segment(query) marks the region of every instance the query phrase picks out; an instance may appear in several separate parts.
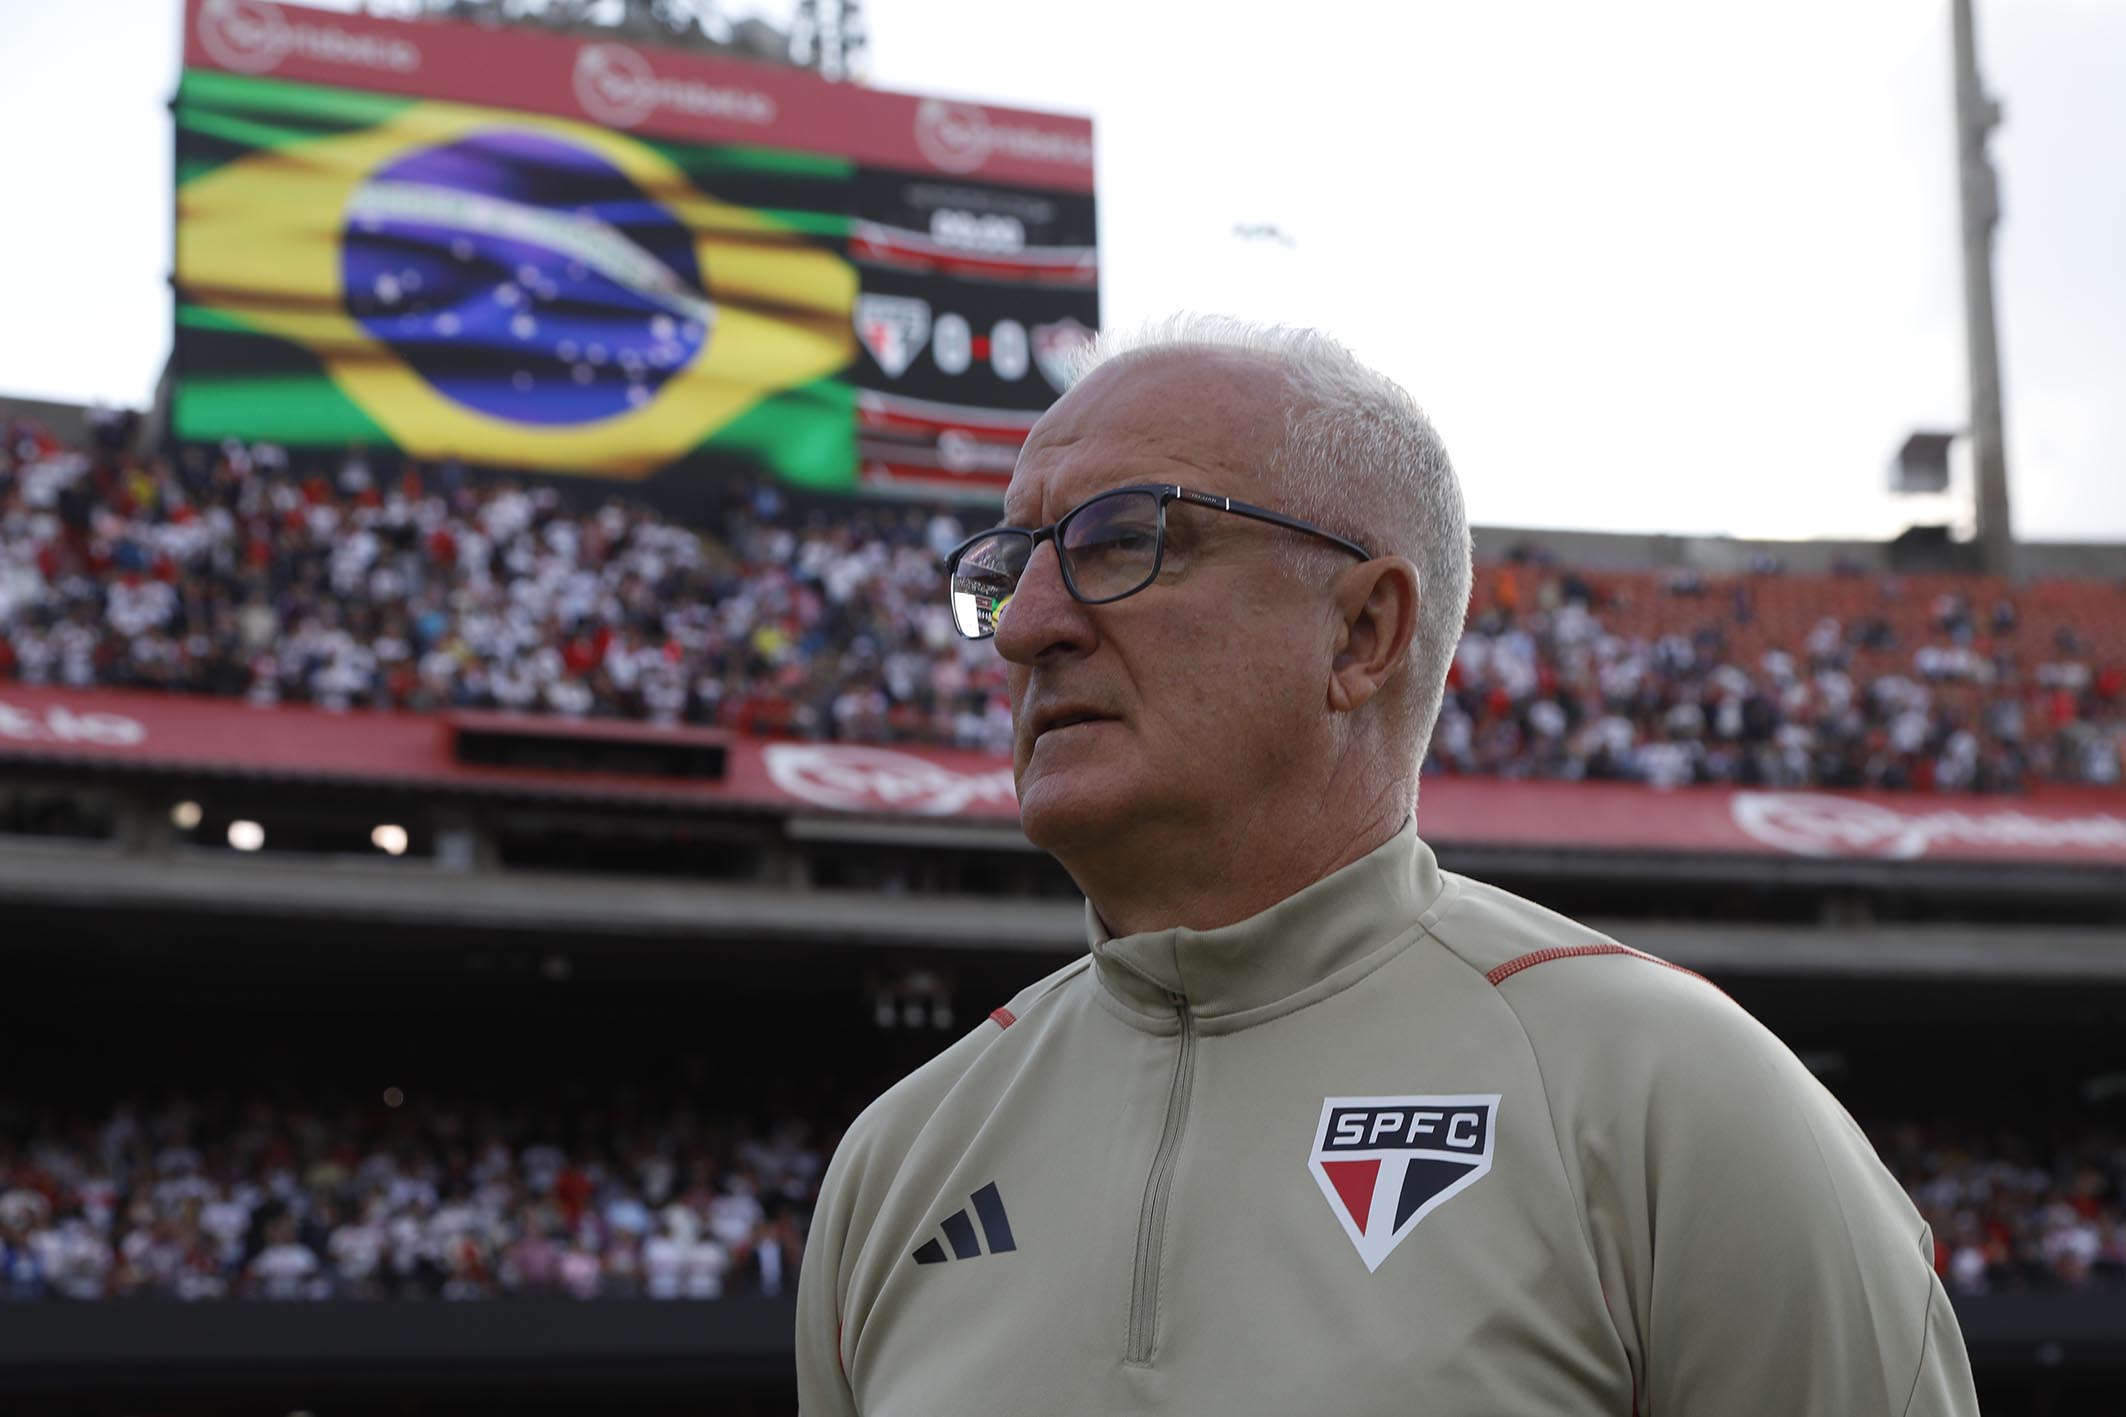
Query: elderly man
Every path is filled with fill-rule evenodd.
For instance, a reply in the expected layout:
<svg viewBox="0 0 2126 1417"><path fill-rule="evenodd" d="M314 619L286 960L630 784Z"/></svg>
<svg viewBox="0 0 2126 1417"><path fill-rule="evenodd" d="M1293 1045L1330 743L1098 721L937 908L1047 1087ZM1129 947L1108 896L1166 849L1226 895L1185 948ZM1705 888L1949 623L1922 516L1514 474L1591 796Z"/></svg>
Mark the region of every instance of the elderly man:
<svg viewBox="0 0 2126 1417"><path fill-rule="evenodd" d="M1085 893L1089 956L1029 988L863 1113L831 1162L804 1261L797 1324L801 1409L808 1414L1387 1413L1640 1417L1925 1415L1976 1412L1963 1341L1934 1272L1928 1230L1844 1111L1777 1040L1711 984L1499 890L1441 871L1414 829L1417 774L1469 593L1469 541L1459 487L1435 432L1402 390L1314 333L1191 319L1096 348L1088 371L1026 440L998 527L947 558L954 618L1008 659L1024 831L1065 866Z"/></svg>

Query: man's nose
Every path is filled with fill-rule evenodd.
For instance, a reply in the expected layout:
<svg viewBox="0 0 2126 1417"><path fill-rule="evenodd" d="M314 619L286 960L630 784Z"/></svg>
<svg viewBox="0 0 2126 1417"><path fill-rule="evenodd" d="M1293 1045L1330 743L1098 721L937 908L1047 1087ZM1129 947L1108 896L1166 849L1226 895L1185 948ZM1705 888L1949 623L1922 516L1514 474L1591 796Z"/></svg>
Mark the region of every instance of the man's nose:
<svg viewBox="0 0 2126 1417"><path fill-rule="evenodd" d="M998 652L1011 662L1029 666L1064 654L1088 652L1095 640L1094 626L1086 607L1073 598L1063 580L1057 549L1052 541L1036 547L996 628L995 639Z"/></svg>

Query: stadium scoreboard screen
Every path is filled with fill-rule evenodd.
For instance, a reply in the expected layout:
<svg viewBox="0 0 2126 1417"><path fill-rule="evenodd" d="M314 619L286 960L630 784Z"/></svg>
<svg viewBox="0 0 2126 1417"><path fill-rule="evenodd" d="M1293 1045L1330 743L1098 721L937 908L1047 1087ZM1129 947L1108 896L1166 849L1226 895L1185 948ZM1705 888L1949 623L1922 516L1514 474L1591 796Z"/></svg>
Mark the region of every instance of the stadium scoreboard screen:
<svg viewBox="0 0 2126 1417"><path fill-rule="evenodd" d="M390 20L243 0L187 0L185 68L177 97L174 432L182 440L263 439L294 447L396 449L413 457L642 480L670 469L746 465L813 488L998 491L1033 420L1061 392L1067 361L1099 319L1089 121L868 90L784 69L518 29Z"/></svg>

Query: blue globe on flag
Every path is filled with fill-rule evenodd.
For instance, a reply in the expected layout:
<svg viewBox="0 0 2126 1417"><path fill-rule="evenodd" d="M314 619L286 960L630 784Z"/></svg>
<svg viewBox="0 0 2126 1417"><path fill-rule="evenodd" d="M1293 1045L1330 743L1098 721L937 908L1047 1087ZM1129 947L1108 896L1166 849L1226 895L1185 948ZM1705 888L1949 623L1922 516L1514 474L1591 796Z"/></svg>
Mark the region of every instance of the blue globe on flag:
<svg viewBox="0 0 2126 1417"><path fill-rule="evenodd" d="M415 153L377 170L356 188L346 210L340 254L347 313L444 396L472 410L511 422L550 426L588 423L638 409L703 349L711 335L715 316L686 226L601 155L541 133L499 128Z"/></svg>

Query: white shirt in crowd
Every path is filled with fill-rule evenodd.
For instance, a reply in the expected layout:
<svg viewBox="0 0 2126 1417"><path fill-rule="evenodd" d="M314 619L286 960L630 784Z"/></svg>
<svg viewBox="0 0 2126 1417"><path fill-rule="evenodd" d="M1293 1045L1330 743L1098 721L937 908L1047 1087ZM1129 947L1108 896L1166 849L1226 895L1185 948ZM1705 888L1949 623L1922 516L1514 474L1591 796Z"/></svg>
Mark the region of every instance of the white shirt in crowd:
<svg viewBox="0 0 2126 1417"><path fill-rule="evenodd" d="M386 1244L384 1229L372 1220L366 1220L343 1223L333 1230L327 1242L327 1249L334 1267L343 1278L351 1282L365 1281L375 1276L381 1264Z"/></svg>
<svg viewBox="0 0 2126 1417"><path fill-rule="evenodd" d="M684 1259L685 1297L692 1299L714 1299L722 1296L725 1278L730 1266L729 1254L716 1240L702 1236L686 1248Z"/></svg>
<svg viewBox="0 0 2126 1417"><path fill-rule="evenodd" d="M323 1297L326 1286L316 1254L307 1246L294 1242L266 1246L252 1261L247 1272L259 1297L282 1300Z"/></svg>
<svg viewBox="0 0 2126 1417"><path fill-rule="evenodd" d="M687 1263L691 1242L667 1231L652 1237L643 1245L642 1262L645 1292L650 1299L669 1300L683 1298Z"/></svg>
<svg viewBox="0 0 2126 1417"><path fill-rule="evenodd" d="M735 1188L718 1196L709 1203L709 1228L712 1234L728 1248L735 1249L744 1246L764 1219L764 1211L757 1197L749 1189Z"/></svg>

